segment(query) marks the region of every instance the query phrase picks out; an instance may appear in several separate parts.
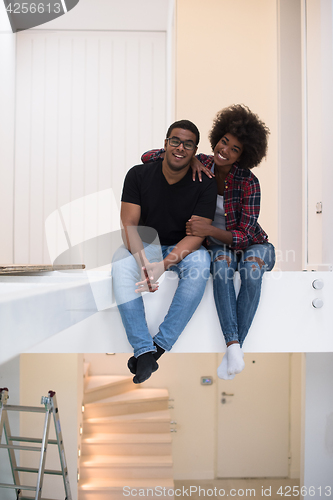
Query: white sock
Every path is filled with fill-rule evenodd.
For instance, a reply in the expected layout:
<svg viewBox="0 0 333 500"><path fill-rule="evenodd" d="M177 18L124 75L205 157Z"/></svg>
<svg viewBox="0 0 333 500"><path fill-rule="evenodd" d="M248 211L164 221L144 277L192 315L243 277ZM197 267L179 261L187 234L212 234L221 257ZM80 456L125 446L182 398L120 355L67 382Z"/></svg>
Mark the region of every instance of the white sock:
<svg viewBox="0 0 333 500"><path fill-rule="evenodd" d="M245 365L244 361L243 359L244 355L239 343L235 343L230 345L227 349L228 356L227 371L228 375L234 375L239 373L244 369Z"/></svg>
<svg viewBox="0 0 333 500"><path fill-rule="evenodd" d="M228 372L228 348L224 355L222 361L217 370L217 374L220 379L229 380L233 379L236 376L234 375L229 375Z"/></svg>

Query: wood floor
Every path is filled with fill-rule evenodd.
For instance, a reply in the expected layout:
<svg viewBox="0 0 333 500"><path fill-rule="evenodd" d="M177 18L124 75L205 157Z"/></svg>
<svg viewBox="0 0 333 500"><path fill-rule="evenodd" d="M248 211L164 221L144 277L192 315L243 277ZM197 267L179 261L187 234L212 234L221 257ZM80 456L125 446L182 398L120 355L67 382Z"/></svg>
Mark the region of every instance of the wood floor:
<svg viewBox="0 0 333 500"><path fill-rule="evenodd" d="M212 500L230 497L236 500L253 498L257 500L267 498L271 500L283 500L283 498L288 498L299 499L298 491L300 483L299 479L273 478L239 479L233 478L229 479L203 480L198 481L192 480L175 480L175 498L188 498L192 500L202 500L208 497Z"/></svg>

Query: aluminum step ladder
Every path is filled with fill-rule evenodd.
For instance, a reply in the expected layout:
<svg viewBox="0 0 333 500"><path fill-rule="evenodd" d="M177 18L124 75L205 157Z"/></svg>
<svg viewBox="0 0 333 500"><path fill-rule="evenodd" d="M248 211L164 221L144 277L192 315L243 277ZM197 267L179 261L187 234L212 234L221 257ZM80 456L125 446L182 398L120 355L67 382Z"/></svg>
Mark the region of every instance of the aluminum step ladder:
<svg viewBox="0 0 333 500"><path fill-rule="evenodd" d="M47 500L42 497L42 491L44 475L46 474L62 476L64 485L65 495L65 500L72 500L69 482L63 441L60 423L58 407L56 399L56 395L54 391L49 391L48 396L41 399L41 404L45 407L36 407L12 405L7 404L8 396L8 388L0 388L0 449L7 449L13 477L13 484L0 483L0 488L14 489L16 492L16 500ZM11 435L9 423L8 412L17 412L45 413L43 436L42 439L16 436ZM39 451L40 455L39 468L17 466L15 454L15 450ZM48 444L57 445L60 459L61 470L49 470L45 468L47 448ZM21 485L19 472L32 473L37 474L36 486ZM56 440L48 439L52 415L54 421ZM25 445L22 443L34 443L42 446L31 446ZM22 492L33 492L33 496L25 496ZM5 438L5 445L1 442L3 434Z"/></svg>

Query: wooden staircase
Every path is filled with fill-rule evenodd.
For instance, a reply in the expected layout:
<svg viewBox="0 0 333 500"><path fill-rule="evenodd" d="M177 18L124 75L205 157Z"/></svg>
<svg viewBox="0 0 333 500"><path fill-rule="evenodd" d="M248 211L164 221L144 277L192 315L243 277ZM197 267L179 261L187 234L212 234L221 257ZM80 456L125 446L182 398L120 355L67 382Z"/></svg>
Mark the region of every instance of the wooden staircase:
<svg viewBox="0 0 333 500"><path fill-rule="evenodd" d="M173 481L172 458L172 440L170 430L169 395L167 389L149 389L133 384L132 377L120 376L89 376L85 377L85 387L83 431L81 446L79 500L124 500L124 497L142 496L157 497L166 496L172 499Z"/></svg>

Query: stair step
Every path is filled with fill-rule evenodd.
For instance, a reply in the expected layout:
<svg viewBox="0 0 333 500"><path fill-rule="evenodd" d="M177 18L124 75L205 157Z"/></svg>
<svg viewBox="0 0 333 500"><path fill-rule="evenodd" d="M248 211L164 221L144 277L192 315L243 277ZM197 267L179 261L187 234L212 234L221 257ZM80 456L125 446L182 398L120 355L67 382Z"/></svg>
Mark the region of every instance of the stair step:
<svg viewBox="0 0 333 500"><path fill-rule="evenodd" d="M83 437L82 442L114 442L121 443L150 442L171 442L171 438L170 434L161 433L161 434L142 433L134 434L135 433L129 434L107 433L109 434L97 434L87 435Z"/></svg>
<svg viewBox="0 0 333 500"><path fill-rule="evenodd" d="M172 453L171 448L172 439L170 434L157 434L159 433L151 434L139 433L141 434L95 434L83 436L82 443L82 461L85 455L160 455L168 455Z"/></svg>
<svg viewBox="0 0 333 500"><path fill-rule="evenodd" d="M94 455L90 456L83 456L81 462L81 466L92 466L92 467L109 464L110 466L115 465L120 465L118 464L129 466L135 465L135 466L139 465L143 466L148 465L164 466L165 464L172 465L172 459L171 455L161 456L115 456Z"/></svg>
<svg viewBox="0 0 333 500"><path fill-rule="evenodd" d="M124 500L124 497L129 496L131 499L134 496L141 496L153 498L161 497L173 499L174 484L172 479L117 479L110 479L106 480L97 480L86 482L82 482L79 486L79 500Z"/></svg>
<svg viewBox="0 0 333 500"><path fill-rule="evenodd" d="M123 456L83 456L80 465L80 474L82 481L87 480L111 478L162 478L172 478L173 474L173 464L171 455L161 456Z"/></svg>
<svg viewBox="0 0 333 500"><path fill-rule="evenodd" d="M143 388L138 389L140 390L132 390L125 393L105 398L98 403L109 402L138 401L146 399L160 398L164 398L169 396L167 389Z"/></svg>
<svg viewBox="0 0 333 500"><path fill-rule="evenodd" d="M126 485L131 488L167 488L174 489L174 484L173 479L164 479L157 481L154 479L148 479L145 478L141 479L128 479ZM90 490L94 489L97 490L110 489L108 488L117 489L122 492L124 485L124 481L115 479L106 479L102 480L87 482L83 482L79 486L80 490Z"/></svg>
<svg viewBox="0 0 333 500"><path fill-rule="evenodd" d="M167 389L148 389L140 388L140 390L134 390L121 394L103 399L93 403L89 403L85 405L85 419L106 417L106 416L137 413L141 413L149 411L167 410L168 406L169 395Z"/></svg>
<svg viewBox="0 0 333 500"><path fill-rule="evenodd" d="M110 397L129 391L132 391L137 388L133 382L132 377L126 376L108 376L101 375L97 376L90 376L86 378L85 388L84 403L89 403Z"/></svg>
<svg viewBox="0 0 333 500"><path fill-rule="evenodd" d="M105 417L84 419L84 423L83 428L85 433L89 434L94 433L146 433L156 433L169 432L171 419L169 410L164 410L160 411L157 411Z"/></svg>
<svg viewBox="0 0 333 500"><path fill-rule="evenodd" d="M172 438L170 431L169 392L165 389L157 389L147 388L133 384L132 377L122 376L87 376L85 383L83 435L81 445L79 500L124 500L124 496L132 496L130 489L137 490L134 494L155 498L163 496L173 499L173 487Z"/></svg>

